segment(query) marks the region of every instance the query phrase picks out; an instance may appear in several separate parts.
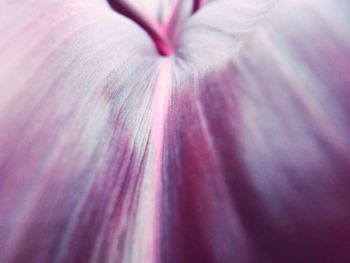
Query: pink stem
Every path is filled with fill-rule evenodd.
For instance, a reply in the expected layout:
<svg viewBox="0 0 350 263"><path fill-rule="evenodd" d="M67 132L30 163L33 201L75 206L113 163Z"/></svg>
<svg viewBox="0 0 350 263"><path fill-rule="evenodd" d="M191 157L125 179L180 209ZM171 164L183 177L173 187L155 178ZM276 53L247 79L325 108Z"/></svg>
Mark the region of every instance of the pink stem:
<svg viewBox="0 0 350 263"><path fill-rule="evenodd" d="M193 5L192 14L196 12L205 4L205 0L194 0Z"/></svg>
<svg viewBox="0 0 350 263"><path fill-rule="evenodd" d="M180 16L179 11L180 13L181 9L182 0L176 0L170 9L170 12L167 18L165 23L163 24L164 28L166 31L169 38L170 39L174 40L174 35L176 30L176 26L180 23Z"/></svg>
<svg viewBox="0 0 350 263"><path fill-rule="evenodd" d="M166 34L160 24L157 23L151 19L144 16L138 11L124 0L109 0L110 5L117 11L122 14L131 19L146 31L153 41L156 46L158 51L161 55L166 56L173 54L173 46L171 42Z"/></svg>

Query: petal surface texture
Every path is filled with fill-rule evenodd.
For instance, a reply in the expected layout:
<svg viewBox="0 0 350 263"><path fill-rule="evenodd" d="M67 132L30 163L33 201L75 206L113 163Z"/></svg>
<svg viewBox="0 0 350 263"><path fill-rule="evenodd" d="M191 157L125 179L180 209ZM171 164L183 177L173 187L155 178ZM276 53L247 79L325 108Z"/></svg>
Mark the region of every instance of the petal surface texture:
<svg viewBox="0 0 350 263"><path fill-rule="evenodd" d="M160 56L152 40L140 26L112 9L106 0L0 0L0 262L9 263L109 262L114 263L311 263L348 263L350 259L350 37L350 5L348 0L244 0L226 0L206 1L203 7L190 16L191 5L184 1L154 0L150 1L130 0L131 4L161 22L169 20L165 26L176 45L176 52L170 56Z"/></svg>

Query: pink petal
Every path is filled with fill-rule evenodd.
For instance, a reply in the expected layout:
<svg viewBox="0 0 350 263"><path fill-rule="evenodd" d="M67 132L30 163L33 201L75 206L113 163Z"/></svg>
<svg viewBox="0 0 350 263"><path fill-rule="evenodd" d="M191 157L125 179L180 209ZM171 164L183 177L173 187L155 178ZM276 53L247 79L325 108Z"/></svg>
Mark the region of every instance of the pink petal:
<svg viewBox="0 0 350 263"><path fill-rule="evenodd" d="M159 152L158 141L154 142L151 133L154 104L159 105L152 95L156 91L158 75L163 75L158 55L148 35L130 21L112 11L107 4L78 1L36 1L4 3L6 20L11 26L1 22L2 37L0 56L2 61L0 75L2 91L1 101L0 164L1 184L0 188L1 262L67 262L106 261L120 258L127 263L143 258L148 261L150 245L145 243L143 236L148 230L143 228L142 215L152 219L154 213L140 209L146 205L141 198L154 198L154 191L148 191L146 183L157 175L158 169L148 155L153 151ZM148 221L146 226L154 224Z"/></svg>
<svg viewBox="0 0 350 263"><path fill-rule="evenodd" d="M316 2L303 1L292 3L286 1L277 7L269 23L242 47L238 57L231 64L213 69L204 76L192 72L197 60L203 69L210 62L221 63L215 55L231 49L221 32L214 34L223 41L213 49L205 48L208 44L215 45L209 34L219 28L202 24L185 34L187 45L182 57L179 76L187 75L178 87L170 114L167 135L165 160L166 164L163 213L163 239L162 262L348 262L350 257L350 205L350 139L349 99L350 41L346 33L349 29L349 6L344 0L338 7L330 1ZM187 56L194 60L187 62Z"/></svg>

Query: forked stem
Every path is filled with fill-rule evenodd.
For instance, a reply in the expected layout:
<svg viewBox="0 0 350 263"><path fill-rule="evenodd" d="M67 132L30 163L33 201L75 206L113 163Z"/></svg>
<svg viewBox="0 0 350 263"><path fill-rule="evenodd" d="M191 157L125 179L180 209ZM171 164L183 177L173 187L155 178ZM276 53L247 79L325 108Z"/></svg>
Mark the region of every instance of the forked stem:
<svg viewBox="0 0 350 263"><path fill-rule="evenodd" d="M161 25L159 22L154 20L150 17L145 16L141 13L125 0L108 0L111 7L121 14L131 19L141 27L145 30L152 39L159 53L164 56L168 56L174 53L175 45L172 40L172 30L169 29L174 26L169 26L169 24L174 23L178 15L177 13L179 9L179 4L175 5L175 9L169 22L168 25ZM192 14L198 11L204 4L206 0L193 0Z"/></svg>
<svg viewBox="0 0 350 263"><path fill-rule="evenodd" d="M157 23L150 18L148 18L143 15L126 1L124 0L109 0L110 5L117 11L127 17L131 19L141 27L145 30L152 39L156 46L158 51L161 55L166 56L173 54L173 46L168 37L159 23Z"/></svg>

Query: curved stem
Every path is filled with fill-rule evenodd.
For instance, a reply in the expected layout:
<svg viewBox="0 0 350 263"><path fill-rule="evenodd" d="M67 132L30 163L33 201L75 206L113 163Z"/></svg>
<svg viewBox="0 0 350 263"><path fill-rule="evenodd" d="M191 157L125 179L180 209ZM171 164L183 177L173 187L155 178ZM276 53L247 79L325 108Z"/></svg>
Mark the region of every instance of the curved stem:
<svg viewBox="0 0 350 263"><path fill-rule="evenodd" d="M193 5L192 14L196 12L205 4L205 0L194 0L193 3Z"/></svg>
<svg viewBox="0 0 350 263"><path fill-rule="evenodd" d="M166 56L173 54L173 47L171 42L163 29L160 24L154 21L150 18L144 16L137 10L124 0L109 0L110 5L118 12L133 20L136 23L145 30L152 39L157 48L158 51L161 55Z"/></svg>

